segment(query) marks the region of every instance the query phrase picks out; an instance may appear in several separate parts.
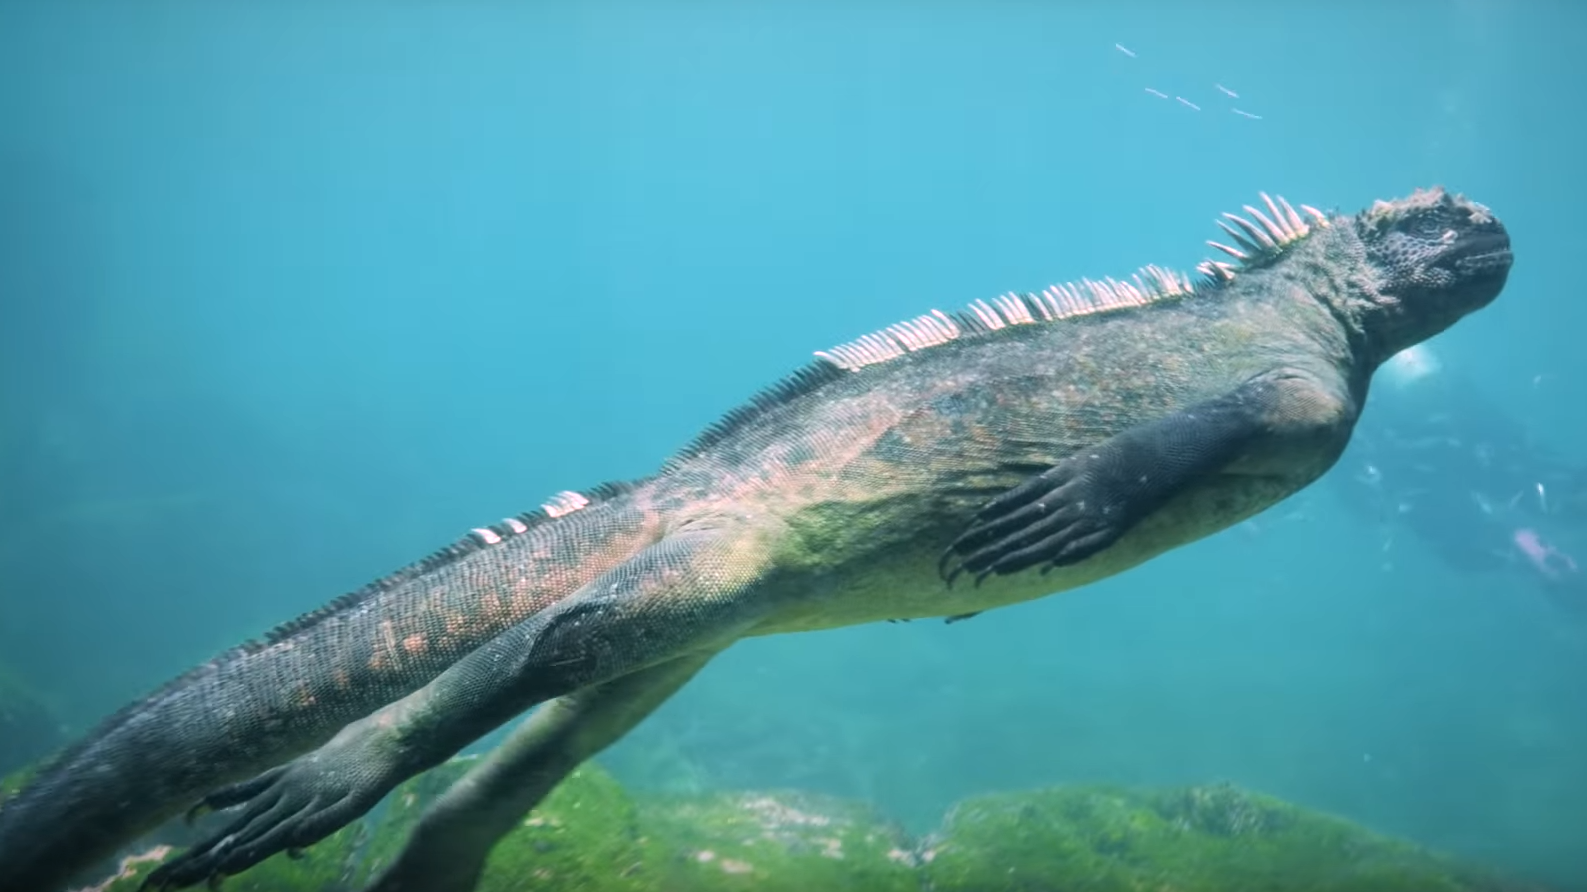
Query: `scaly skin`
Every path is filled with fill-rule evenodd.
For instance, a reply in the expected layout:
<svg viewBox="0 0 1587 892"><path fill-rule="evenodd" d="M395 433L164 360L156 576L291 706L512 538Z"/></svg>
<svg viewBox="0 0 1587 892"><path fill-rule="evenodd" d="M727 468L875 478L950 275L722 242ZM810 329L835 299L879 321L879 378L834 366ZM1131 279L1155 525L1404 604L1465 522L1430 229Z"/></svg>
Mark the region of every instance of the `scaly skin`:
<svg viewBox="0 0 1587 892"><path fill-rule="evenodd" d="M237 648L171 682L152 695L112 716L89 736L60 755L0 811L0 888L11 890L56 889L74 873L182 811L219 785L247 778L324 743L343 726L420 687L467 653L627 558L655 536L655 521L604 503L454 559L431 559L440 565L389 587L378 586L355 604L286 624L279 640Z"/></svg>
<svg viewBox="0 0 1587 892"><path fill-rule="evenodd" d="M230 653L108 721L0 809L0 872L18 892L45 892L192 802L239 811L226 827L156 871L151 886L180 886L238 872L274 853L316 842L363 813L393 787L532 706L550 701L426 814L405 851L373 884L377 891L467 892L494 840L577 764L620 736L737 638L893 619L971 614L1084 585L1235 524L1308 485L1332 465L1346 444L1377 364L1493 300L1511 266L1507 234L1483 207L1436 190L1308 227L1294 211L1268 203L1278 224L1240 224L1241 268L1209 266L1202 286L1154 272L1139 290L1111 286L1000 301L966 316L918 320L879 340L846 345L723 421L651 478L584 504L565 496L525 529L501 525L318 616L290 624L268 642Z"/></svg>

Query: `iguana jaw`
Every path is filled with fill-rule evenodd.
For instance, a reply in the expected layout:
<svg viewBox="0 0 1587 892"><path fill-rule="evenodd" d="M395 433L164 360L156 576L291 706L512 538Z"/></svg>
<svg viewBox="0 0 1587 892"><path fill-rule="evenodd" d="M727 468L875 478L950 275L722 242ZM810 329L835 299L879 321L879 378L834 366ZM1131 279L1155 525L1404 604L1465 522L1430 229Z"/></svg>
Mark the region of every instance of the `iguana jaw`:
<svg viewBox="0 0 1587 892"><path fill-rule="evenodd" d="M1491 302L1504 285L1514 260L1507 232L1481 232L1460 239L1450 256L1439 263L1471 284L1471 288L1480 296L1486 292L1487 296L1477 308Z"/></svg>

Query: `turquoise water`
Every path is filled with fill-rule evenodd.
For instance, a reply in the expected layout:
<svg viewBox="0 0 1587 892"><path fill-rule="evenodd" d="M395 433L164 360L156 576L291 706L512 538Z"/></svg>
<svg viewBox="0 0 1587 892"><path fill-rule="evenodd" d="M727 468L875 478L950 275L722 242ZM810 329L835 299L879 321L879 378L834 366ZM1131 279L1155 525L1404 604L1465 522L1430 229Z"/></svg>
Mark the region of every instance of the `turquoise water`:
<svg viewBox="0 0 1587 892"><path fill-rule="evenodd" d="M11 0L0 17L0 662L41 693L72 733L195 661L560 490L647 473L702 426L819 350L908 316L1079 276L1118 276L1146 263L1193 267L1218 215L1268 192L1344 211L1440 182L1490 205L1513 233L1519 262L1501 299L1436 342L1439 358L1556 452L1583 459L1583 398L1579 113L1587 11L1569 3L1416 2L1293 9L1243 4L792 4L459 4L97 5ZM672 788L793 785L871 798L918 827L970 792L1083 780L1170 783L1226 778L1570 888L1587 888L1587 613L1542 596L1525 573L1463 573L1393 526L1346 511L1331 478L1252 522L1088 589L955 624L883 625L739 644L604 759L631 783ZM1557 540L1587 555L1587 528L1563 526Z"/></svg>

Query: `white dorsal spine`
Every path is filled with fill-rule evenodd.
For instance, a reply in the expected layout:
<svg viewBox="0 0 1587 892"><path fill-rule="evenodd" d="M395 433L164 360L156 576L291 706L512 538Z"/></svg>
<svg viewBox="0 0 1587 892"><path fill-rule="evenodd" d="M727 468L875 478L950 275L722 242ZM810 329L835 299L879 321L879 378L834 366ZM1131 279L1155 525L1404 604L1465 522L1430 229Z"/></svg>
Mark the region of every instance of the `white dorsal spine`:
<svg viewBox="0 0 1587 892"><path fill-rule="evenodd" d="M1196 293L1197 285L1188 274L1149 264L1124 281L1083 279L1051 285L1039 293L1018 294L1010 292L988 300L977 300L956 315L935 310L815 354L820 359L851 372L956 340L967 334L982 333L1019 325L1036 324L1139 307ZM1259 192L1266 213L1252 205L1242 206L1247 216L1225 213L1218 224L1235 243L1206 242L1238 262L1208 259L1197 266L1205 287L1231 282L1241 270L1269 262L1317 228L1331 225L1328 216L1304 203L1299 211L1281 196L1275 198Z"/></svg>

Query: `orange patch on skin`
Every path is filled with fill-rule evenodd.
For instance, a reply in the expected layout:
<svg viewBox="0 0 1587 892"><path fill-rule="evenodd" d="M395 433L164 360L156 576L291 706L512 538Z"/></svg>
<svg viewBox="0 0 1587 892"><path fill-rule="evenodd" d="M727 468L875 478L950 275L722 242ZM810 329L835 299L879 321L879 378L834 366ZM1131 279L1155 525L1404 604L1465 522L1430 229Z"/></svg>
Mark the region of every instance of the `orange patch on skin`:
<svg viewBox="0 0 1587 892"><path fill-rule="evenodd" d="M499 620L503 612L503 604L501 599L496 593L489 593L482 596L479 601L480 609L487 621Z"/></svg>
<svg viewBox="0 0 1587 892"><path fill-rule="evenodd" d="M425 636L421 634L415 634L407 636L403 639L402 644L403 650L409 654L423 654L427 649L428 645Z"/></svg>
<svg viewBox="0 0 1587 892"><path fill-rule="evenodd" d="M514 584L510 600L510 608L514 615L521 618L529 615L537 605L540 592L533 584L526 580L519 580Z"/></svg>

